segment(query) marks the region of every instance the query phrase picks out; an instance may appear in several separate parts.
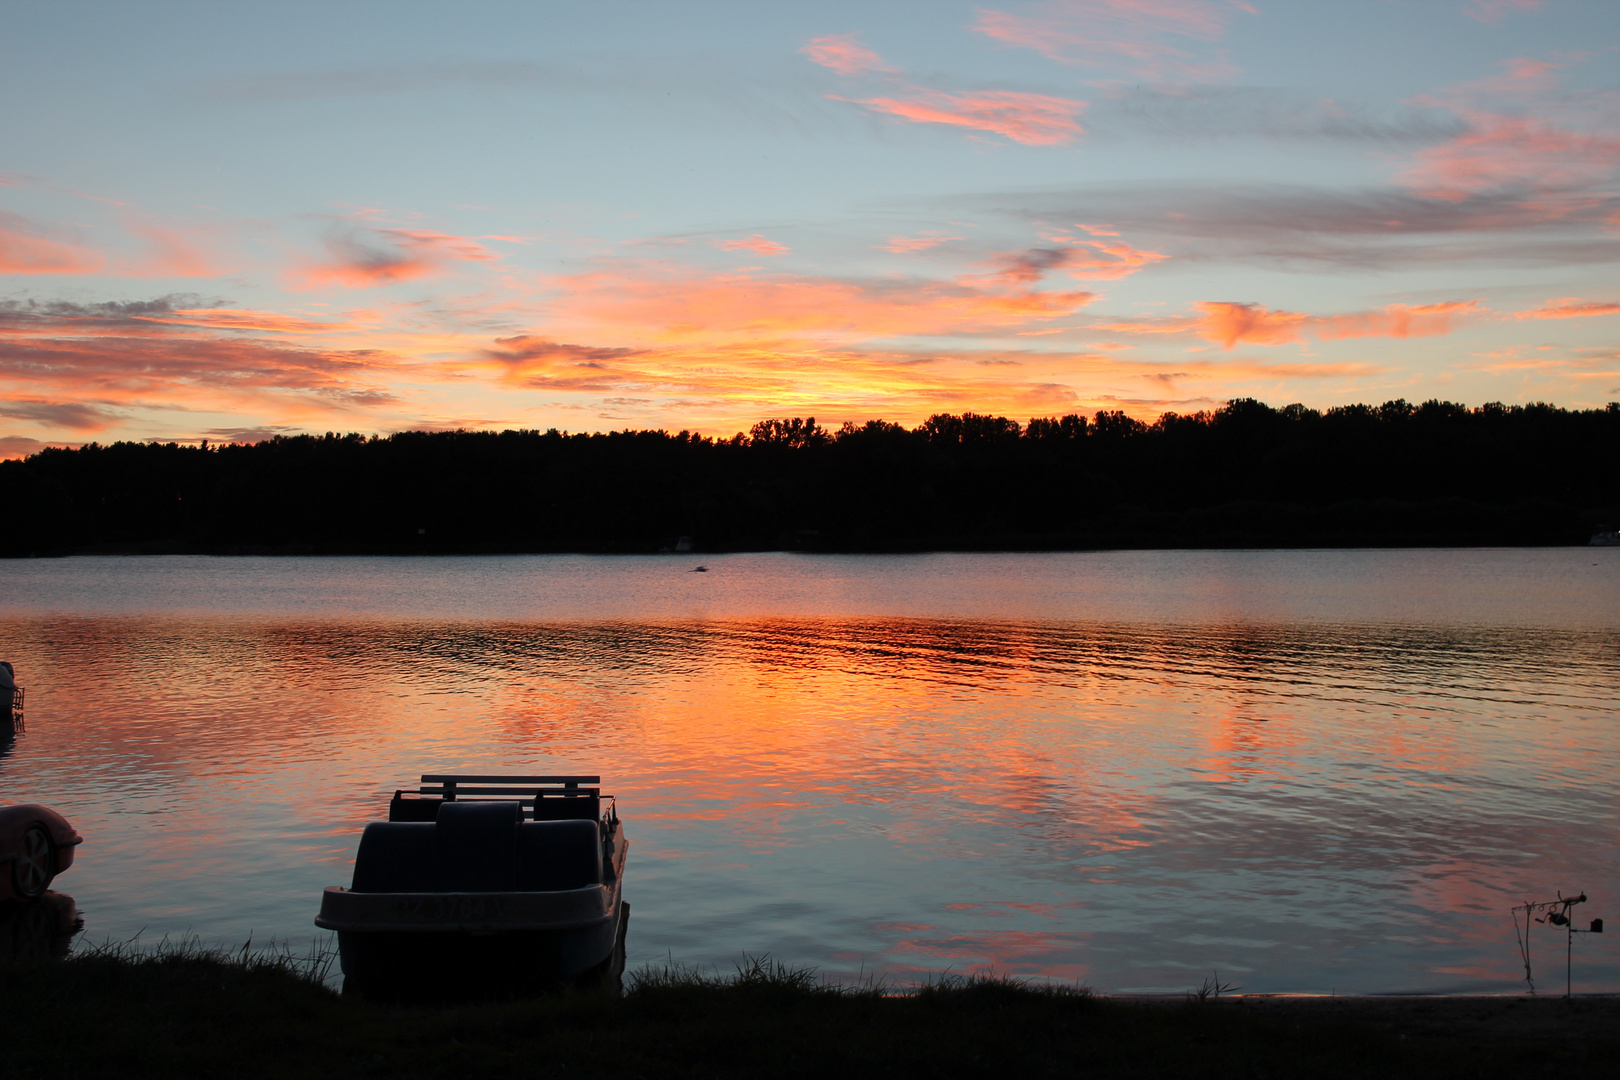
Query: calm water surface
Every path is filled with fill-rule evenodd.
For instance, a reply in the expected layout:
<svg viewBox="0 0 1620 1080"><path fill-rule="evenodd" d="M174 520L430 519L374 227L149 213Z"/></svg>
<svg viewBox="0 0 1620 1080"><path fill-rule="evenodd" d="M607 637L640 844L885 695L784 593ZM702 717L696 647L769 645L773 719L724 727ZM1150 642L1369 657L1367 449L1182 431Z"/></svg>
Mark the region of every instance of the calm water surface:
<svg viewBox="0 0 1620 1080"><path fill-rule="evenodd" d="M728 968L748 951L842 975L982 970L1084 982L1103 990L1184 990L1212 971L1253 991L1509 991L1524 984L1507 907L1526 898L1585 889L1583 917L1620 915L1620 549L1436 551L1178 552L888 557L724 556L695 559L558 557L398 559L94 558L0 563L0 650L28 689L29 732L0 757L0 800L44 802L64 812L88 839L60 887L80 901L92 940L193 932L210 941L310 940L321 886L347 883L359 828L384 814L387 795L423 771L601 772L630 829L631 964L673 959ZM1576 989L1620 991L1620 934L1576 941ZM1562 982L1562 937L1537 926L1538 983Z"/></svg>

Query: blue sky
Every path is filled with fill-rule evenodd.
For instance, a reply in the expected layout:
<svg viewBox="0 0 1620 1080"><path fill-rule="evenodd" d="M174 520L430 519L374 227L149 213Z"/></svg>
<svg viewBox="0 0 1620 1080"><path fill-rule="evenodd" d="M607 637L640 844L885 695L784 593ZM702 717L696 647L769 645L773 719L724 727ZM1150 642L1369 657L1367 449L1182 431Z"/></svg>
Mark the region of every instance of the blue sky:
<svg viewBox="0 0 1620 1080"><path fill-rule="evenodd" d="M655 426L727 435L769 415L914 423L939 410L1037 416L1120 408L1142 417L1211 408L1236 395L1319 406L1397 398L1599 405L1620 397L1620 4L1498 0L1234 3L1223 0L1058 0L1018 4L2 4L0 148L0 453L124 438L251 440L279 432L523 427L586 430Z"/></svg>

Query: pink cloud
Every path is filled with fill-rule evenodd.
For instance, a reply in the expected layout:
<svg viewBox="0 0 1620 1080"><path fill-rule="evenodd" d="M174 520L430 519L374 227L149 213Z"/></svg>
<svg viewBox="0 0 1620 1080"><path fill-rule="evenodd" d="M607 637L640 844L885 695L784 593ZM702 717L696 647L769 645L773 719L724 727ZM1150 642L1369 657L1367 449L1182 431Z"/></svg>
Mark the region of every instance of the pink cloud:
<svg viewBox="0 0 1620 1080"><path fill-rule="evenodd" d="M1515 318L1520 320L1531 319L1563 319L1620 314L1620 303L1608 302L1582 302L1575 298L1550 299L1540 308L1516 313Z"/></svg>
<svg viewBox="0 0 1620 1080"><path fill-rule="evenodd" d="M1398 304L1388 306L1380 311L1321 317L1312 320L1312 329L1321 340L1369 337L1409 338L1446 335L1455 328L1459 320L1482 311L1479 301L1445 302L1412 307Z"/></svg>
<svg viewBox="0 0 1620 1080"><path fill-rule="evenodd" d="M1010 91L986 91L958 94L915 88L905 98L885 97L858 99L857 103L876 111L918 123L942 124L992 132L1022 144L1042 146L1068 143L1084 131L1076 120L1087 105L1082 101L1052 96Z"/></svg>
<svg viewBox="0 0 1620 1080"><path fill-rule="evenodd" d="M748 251L763 255L775 255L788 253L791 249L786 246L770 240L760 234L753 234L747 238L728 241L724 242L719 245L722 250L729 251Z"/></svg>
<svg viewBox="0 0 1620 1080"><path fill-rule="evenodd" d="M774 340L807 336L824 341L866 340L897 336L984 333L1073 314L1095 298L1084 290L1039 290L1028 287L1034 279L1008 275L957 281L866 281L807 275L706 272L683 264L613 263L591 272L551 279L559 297L552 309L559 328L578 341L607 333L642 344Z"/></svg>
<svg viewBox="0 0 1620 1080"><path fill-rule="evenodd" d="M896 236L880 247L883 250L898 254L905 254L928 250L948 242L963 240L961 235L932 234L914 237Z"/></svg>
<svg viewBox="0 0 1620 1080"><path fill-rule="evenodd" d="M121 263L118 271L121 276L140 277L211 277L228 271L214 253L218 230L210 229L161 226L152 223L126 220L125 226L148 245L148 251L143 257Z"/></svg>
<svg viewBox="0 0 1620 1080"><path fill-rule="evenodd" d="M999 254L990 261L995 268L988 278L1004 285L1022 286L1034 283L1050 272L1061 270L1077 280L1118 280L1166 258L1164 254L1135 248L1123 242L1078 241L1062 233L1050 239L1077 245L1070 247L1041 247Z"/></svg>
<svg viewBox="0 0 1620 1080"><path fill-rule="evenodd" d="M1531 14L1543 8L1542 0L1468 0L1463 9L1468 16L1484 23L1493 24L1500 22L1507 14Z"/></svg>
<svg viewBox="0 0 1620 1080"><path fill-rule="evenodd" d="M103 431L118 421L117 416L95 406L81 402L58 402L12 398L0 402L0 417L34 422L46 426L88 433Z"/></svg>
<svg viewBox="0 0 1620 1080"><path fill-rule="evenodd" d="M1269 310L1252 303L1202 302L1193 305L1203 314L1197 328L1204 338L1230 349L1240 342L1267 345L1281 344L1298 341L1302 329L1310 318L1304 314Z"/></svg>
<svg viewBox="0 0 1620 1080"><path fill-rule="evenodd" d="M1122 240L1083 239L1071 233L1059 231L1048 234L1046 239L1074 246L1067 249L1061 268L1078 280L1118 280L1131 275L1146 267L1165 260L1168 256L1159 252L1136 248ZM1090 236L1118 238L1119 234L1102 226L1076 225Z"/></svg>
<svg viewBox="0 0 1620 1080"><path fill-rule="evenodd" d="M1471 111L1465 115L1474 130L1421 152L1401 179L1420 194L1448 201L1460 201L1482 191L1514 185L1544 189L1568 189L1592 186L1608 180L1620 164L1620 136L1572 131L1538 119Z"/></svg>
<svg viewBox="0 0 1620 1080"><path fill-rule="evenodd" d="M825 36L814 39L800 49L813 61L843 76L853 76L866 73L889 73L897 70L884 62L880 56L859 42L855 34Z"/></svg>
<svg viewBox="0 0 1620 1080"><path fill-rule="evenodd" d="M32 275L43 274L95 274L106 262L100 253L53 236L51 232L18 215L0 211L0 274Z"/></svg>
<svg viewBox="0 0 1620 1080"><path fill-rule="evenodd" d="M475 239L418 229L364 227L352 224L334 229L324 241L330 258L322 262L309 263L290 272L286 282L294 288L312 288L333 285L362 289L437 275L456 262L491 262L498 256Z"/></svg>
<svg viewBox="0 0 1620 1080"><path fill-rule="evenodd" d="M1312 316L1300 313L1268 309L1253 303L1201 302L1193 305L1202 314L1193 326L1202 337L1229 350L1238 344L1273 345L1299 342L1307 329L1323 340L1374 337L1406 338L1445 335L1454 329L1459 318L1481 311L1478 301L1455 301L1413 307L1397 304L1376 311L1330 316Z"/></svg>
<svg viewBox="0 0 1620 1080"><path fill-rule="evenodd" d="M350 328L341 324L319 321L279 313L238 309L204 308L200 309L175 309L169 318L159 320L174 325L216 329L247 330L262 332L310 334L330 332ZM154 321L150 316L143 321Z"/></svg>
<svg viewBox="0 0 1620 1080"><path fill-rule="evenodd" d="M1555 216L1572 208L1564 196L1600 193L1613 184L1620 169L1620 93L1600 90L1572 96L1560 89L1557 73L1563 64L1519 57L1505 62L1506 74L1467 83L1415 100L1422 107L1450 109L1467 123L1467 129L1449 140L1418 152L1400 179L1424 196L1456 202L1485 191L1515 188L1530 193L1528 201Z"/></svg>
<svg viewBox="0 0 1620 1080"><path fill-rule="evenodd" d="M15 460L25 458L44 449L48 445L54 446L73 445L60 442L48 443L34 438L19 436L2 436L0 440L0 460Z"/></svg>
<svg viewBox="0 0 1620 1080"><path fill-rule="evenodd" d="M973 29L1006 45L1032 49L1053 60L1128 71L1135 76L1154 79L1174 78L1204 80L1227 77L1238 70L1222 58L1188 50L1183 42L1215 42L1225 36L1227 22L1236 10L1254 12L1248 4L1224 4L1213 0L1052 0L1026 6L1021 13L982 9Z"/></svg>
<svg viewBox="0 0 1620 1080"><path fill-rule="evenodd" d="M93 414L75 414L62 404L35 417L52 426L83 430L107 415L105 406L146 409L157 401L167 408L213 411L247 408L311 413L370 407L395 401L375 380L399 365L399 359L377 349L337 350L288 345L165 320L164 302L140 304L11 306L0 310L0 379L51 402L98 402Z"/></svg>

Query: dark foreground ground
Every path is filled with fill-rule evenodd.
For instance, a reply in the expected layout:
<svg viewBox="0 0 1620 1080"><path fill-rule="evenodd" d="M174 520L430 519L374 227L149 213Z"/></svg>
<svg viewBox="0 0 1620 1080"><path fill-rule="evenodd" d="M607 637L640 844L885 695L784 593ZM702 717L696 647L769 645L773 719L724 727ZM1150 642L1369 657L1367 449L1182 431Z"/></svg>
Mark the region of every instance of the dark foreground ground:
<svg viewBox="0 0 1620 1080"><path fill-rule="evenodd" d="M102 955L0 969L0 1075L7 1077L562 1077L901 1076L1560 1077L1613 1075L1620 1058L1620 998L1225 998L1126 1002L988 980L956 980L904 994L821 987L813 975L759 964L727 980L666 971L633 976L623 997L574 991L526 1000L447 1006L380 1006L333 994L289 961L230 959L193 952L154 956Z"/></svg>

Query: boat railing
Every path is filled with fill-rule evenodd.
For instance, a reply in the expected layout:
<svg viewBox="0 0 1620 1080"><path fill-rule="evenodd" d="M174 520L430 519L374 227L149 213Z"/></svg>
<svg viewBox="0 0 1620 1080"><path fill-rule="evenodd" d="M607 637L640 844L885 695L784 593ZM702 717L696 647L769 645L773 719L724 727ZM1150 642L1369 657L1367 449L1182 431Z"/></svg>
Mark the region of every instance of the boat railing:
<svg viewBox="0 0 1620 1080"><path fill-rule="evenodd" d="M519 802L524 815L537 820L578 816L617 821L615 796L601 794L599 775L422 774L420 787L396 792L396 803L403 794L417 795L425 800L462 801L498 800ZM577 799L587 805L579 805L573 801Z"/></svg>

